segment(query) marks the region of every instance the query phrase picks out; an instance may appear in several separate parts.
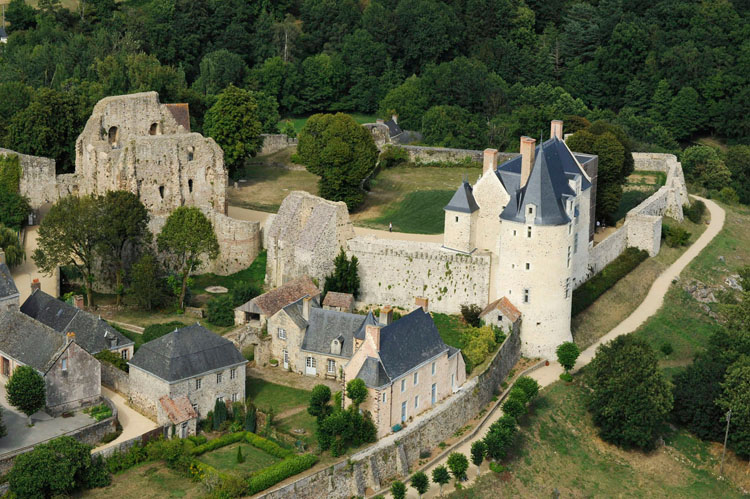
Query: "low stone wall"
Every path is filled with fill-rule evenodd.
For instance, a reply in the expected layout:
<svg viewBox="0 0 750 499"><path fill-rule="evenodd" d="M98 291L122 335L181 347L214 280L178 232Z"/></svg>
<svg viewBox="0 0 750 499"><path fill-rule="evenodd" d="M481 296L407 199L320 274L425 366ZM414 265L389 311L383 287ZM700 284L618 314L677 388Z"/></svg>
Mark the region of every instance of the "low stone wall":
<svg viewBox="0 0 750 499"><path fill-rule="evenodd" d="M428 297L431 310L444 313L458 313L462 304L484 304L488 300L490 284L490 257L486 255L476 256L462 254L446 250L438 243L425 243L376 238L371 236L351 238L347 243L347 255L356 255L359 261L360 291L359 299L362 303L397 306L406 309L412 309L415 295Z"/></svg>
<svg viewBox="0 0 750 499"><path fill-rule="evenodd" d="M259 155L266 155L271 154L292 146L296 146L298 142L298 139L289 137L285 134L260 134L264 141Z"/></svg>
<svg viewBox="0 0 750 499"><path fill-rule="evenodd" d="M125 452L136 444L143 445L152 440L157 439L164 434L164 427L158 427L143 434L117 444L105 447L104 448L92 451L92 456L100 456L103 458L109 457L117 452Z"/></svg>
<svg viewBox="0 0 750 499"><path fill-rule="evenodd" d="M107 434L116 431L117 419L118 413L115 405L106 397L102 397L102 402L107 404L112 410L112 416L101 421L93 423L89 425L70 432L63 433L47 440L25 447L4 455L0 459L0 475L4 475L8 473L13 466L15 460L19 455L32 451L35 446L63 436L69 436L75 438L83 443L94 446Z"/></svg>
<svg viewBox="0 0 750 499"><path fill-rule="evenodd" d="M125 372L107 362L100 362L101 366L101 384L121 394L127 399L129 396L130 386L128 373Z"/></svg>
<svg viewBox="0 0 750 499"><path fill-rule="evenodd" d="M436 408L417 418L400 432L387 436L372 446L330 467L307 476L287 485L258 496L273 499L318 497L341 498L364 495L367 488L377 490L393 479L406 477L418 463L420 451L431 449L450 437L483 409L501 389L500 385L520 358L520 335L517 327L501 346L485 371L462 386L461 390L439 404Z"/></svg>
<svg viewBox="0 0 750 499"><path fill-rule="evenodd" d="M458 149L438 147L399 145L393 145L393 147L398 147L406 151L409 156L409 161L416 163L451 162L460 162L465 161L467 157L473 162L477 163L477 167L480 167L483 161L483 151L477 150ZM500 152L498 155L498 165L518 155L518 153L510 153Z"/></svg>

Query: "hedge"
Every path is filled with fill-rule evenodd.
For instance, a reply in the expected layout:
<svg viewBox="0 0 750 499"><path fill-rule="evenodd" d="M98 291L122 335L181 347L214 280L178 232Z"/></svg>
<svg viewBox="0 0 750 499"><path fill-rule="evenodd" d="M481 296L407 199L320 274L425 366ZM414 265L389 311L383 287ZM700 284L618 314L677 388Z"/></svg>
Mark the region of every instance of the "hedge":
<svg viewBox="0 0 750 499"><path fill-rule="evenodd" d="M236 432L219 437L197 446L190 451L193 456L197 456L216 449L244 440L249 444L272 456L282 459L295 455L293 451L283 448L271 441L250 432Z"/></svg>
<svg viewBox="0 0 750 499"><path fill-rule="evenodd" d="M305 455L290 457L280 462L270 466L253 475L248 482L249 487L248 494L252 495L264 490L284 480L289 477L302 472L310 468L316 463L318 458L314 455L310 454Z"/></svg>
<svg viewBox="0 0 750 499"><path fill-rule="evenodd" d="M245 432L238 432L224 435L218 438L209 441L192 449L191 454L195 456L198 456L205 453L237 442L243 440L245 437Z"/></svg>
<svg viewBox="0 0 750 499"><path fill-rule="evenodd" d="M647 259L649 255L647 251L638 249L633 247L627 247L624 252L608 265L600 272L583 284L573 292L572 301L572 315L574 316L586 309L600 296L609 289L622 278L635 268L643 261Z"/></svg>

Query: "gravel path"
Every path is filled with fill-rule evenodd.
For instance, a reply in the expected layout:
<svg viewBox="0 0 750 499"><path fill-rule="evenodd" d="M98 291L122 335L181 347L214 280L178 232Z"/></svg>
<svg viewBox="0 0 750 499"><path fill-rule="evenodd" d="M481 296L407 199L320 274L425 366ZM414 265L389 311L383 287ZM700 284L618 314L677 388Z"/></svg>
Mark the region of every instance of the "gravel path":
<svg viewBox="0 0 750 499"><path fill-rule="evenodd" d="M582 352L573 371L580 369L592 360L599 345L610 341L618 336L631 333L658 311L672 282L684 269L708 244L723 228L725 217L725 211L713 201L694 196L705 203L710 215L710 223L707 229L689 249L654 281L647 296L638 308L622 322L593 345ZM557 362L550 362L550 365L535 370L528 375L537 380L542 388L558 380L563 370ZM490 425L502 415L502 411L497 410L484 423L474 438L459 445L450 451L460 452L469 457L471 444L478 439L484 438ZM461 484L465 487L470 486L477 476L477 467L471 464L467 473L469 479ZM446 465L447 457L429 464L423 471L431 478L432 470L439 465ZM430 489L421 498L427 499L439 496L439 487L432 483ZM407 485L407 498L418 498L416 491ZM443 488L443 495L455 490L452 481ZM486 460L480 468L483 474L489 470L489 465ZM387 497L392 497L389 492L379 491Z"/></svg>
<svg viewBox="0 0 750 499"><path fill-rule="evenodd" d="M143 434L157 427L156 423L142 415L127 405L125 399L117 393L109 389L102 386L102 395L106 397L113 402L117 409L118 413L118 418L123 430L120 436L116 439L109 443L95 449L98 450L113 446L125 441Z"/></svg>

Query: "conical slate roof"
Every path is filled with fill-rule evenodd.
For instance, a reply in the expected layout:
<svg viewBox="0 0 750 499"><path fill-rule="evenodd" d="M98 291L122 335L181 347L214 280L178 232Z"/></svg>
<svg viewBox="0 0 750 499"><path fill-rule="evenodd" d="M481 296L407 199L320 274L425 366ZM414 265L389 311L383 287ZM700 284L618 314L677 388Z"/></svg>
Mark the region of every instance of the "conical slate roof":
<svg viewBox="0 0 750 499"><path fill-rule="evenodd" d="M444 210L466 213L472 213L478 210L479 208L474 198L471 185L465 180L459 187L450 201L447 206L444 207Z"/></svg>
<svg viewBox="0 0 750 499"><path fill-rule="evenodd" d="M570 220L566 212L565 203L567 197L574 197L576 193L569 187L567 176L560 162L556 151L548 150L548 145L543 142L538 149L533 166L526 185L512 194L510 201L501 214L500 219L523 223L526 221L524 209L527 204L532 204L536 206L534 224L539 225L566 225Z"/></svg>

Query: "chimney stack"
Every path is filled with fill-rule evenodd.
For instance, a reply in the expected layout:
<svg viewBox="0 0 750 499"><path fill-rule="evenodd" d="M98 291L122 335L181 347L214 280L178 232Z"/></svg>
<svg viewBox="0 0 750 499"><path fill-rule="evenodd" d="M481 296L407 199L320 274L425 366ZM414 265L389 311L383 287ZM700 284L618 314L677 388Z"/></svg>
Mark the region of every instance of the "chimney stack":
<svg viewBox="0 0 750 499"><path fill-rule="evenodd" d="M371 337L377 351L381 350L380 349L380 327L375 325L366 325L366 338L367 336Z"/></svg>
<svg viewBox="0 0 750 499"><path fill-rule="evenodd" d="M31 283L31 293L33 294L35 291L40 290L41 290L41 284L38 278L34 278Z"/></svg>
<svg viewBox="0 0 750 499"><path fill-rule="evenodd" d="M425 313L429 313L428 306L428 298L424 297L416 297L415 300L415 304L417 307L421 307Z"/></svg>
<svg viewBox="0 0 750 499"><path fill-rule="evenodd" d="M302 303L303 305L302 310L303 318L307 321L309 321L310 314L310 310L311 302L312 298L308 295L303 298L303 302Z"/></svg>
<svg viewBox="0 0 750 499"><path fill-rule="evenodd" d="M554 137L562 141L564 137L563 136L563 120L552 120L551 123L550 137Z"/></svg>
<svg viewBox="0 0 750 499"><path fill-rule="evenodd" d="M398 115L396 114L392 114L392 121L397 124L398 124Z"/></svg>
<svg viewBox="0 0 750 499"><path fill-rule="evenodd" d="M482 175L486 175L490 171L496 170L497 166L498 150L489 148L484 150L483 157L483 168Z"/></svg>
<svg viewBox="0 0 750 499"><path fill-rule="evenodd" d="M74 307L80 309L84 309L84 299L82 295L74 295L73 299L73 303Z"/></svg>
<svg viewBox="0 0 750 499"><path fill-rule="evenodd" d="M520 140L520 150L522 157L522 163L520 187L524 187L526 184L530 175L535 159L535 146L536 140L530 137L522 136Z"/></svg>
<svg viewBox="0 0 750 499"><path fill-rule="evenodd" d="M68 345L74 341L75 341L75 336L77 335L73 332L71 331L66 334L66 345Z"/></svg>
<svg viewBox="0 0 750 499"><path fill-rule="evenodd" d="M5 264L6 262L6 256L4 251L0 249L0 264Z"/></svg>
<svg viewBox="0 0 750 499"><path fill-rule="evenodd" d="M385 306L380 309L379 321L382 325L386 326L391 324L393 315L392 306Z"/></svg>

